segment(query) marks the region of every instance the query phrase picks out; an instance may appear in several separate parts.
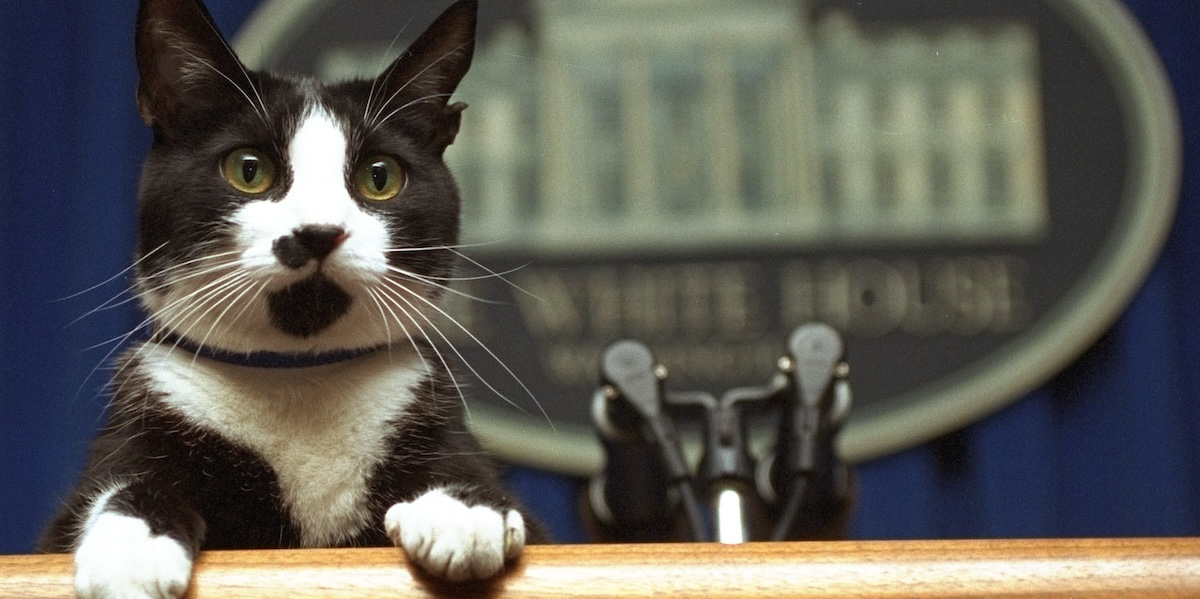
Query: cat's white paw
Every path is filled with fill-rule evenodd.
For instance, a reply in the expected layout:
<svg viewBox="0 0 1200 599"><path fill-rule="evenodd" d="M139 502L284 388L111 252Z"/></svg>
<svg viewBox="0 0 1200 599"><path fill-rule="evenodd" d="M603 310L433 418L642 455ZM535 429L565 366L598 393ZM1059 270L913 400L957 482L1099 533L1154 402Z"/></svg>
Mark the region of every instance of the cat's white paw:
<svg viewBox="0 0 1200 599"><path fill-rule="evenodd" d="M384 523L386 532L396 545L404 549L409 558L428 573L455 582L486 579L500 573L506 560L518 557L524 548L526 531L523 517L516 509L502 513L488 506L468 506L440 489L434 489L409 502L396 503L386 512Z"/></svg>
<svg viewBox="0 0 1200 599"><path fill-rule="evenodd" d="M161 536L152 536L149 526L141 519L105 511L90 519L83 537L74 555L76 593L80 599L177 599L186 592L192 569L192 561L186 549L175 540Z"/></svg>

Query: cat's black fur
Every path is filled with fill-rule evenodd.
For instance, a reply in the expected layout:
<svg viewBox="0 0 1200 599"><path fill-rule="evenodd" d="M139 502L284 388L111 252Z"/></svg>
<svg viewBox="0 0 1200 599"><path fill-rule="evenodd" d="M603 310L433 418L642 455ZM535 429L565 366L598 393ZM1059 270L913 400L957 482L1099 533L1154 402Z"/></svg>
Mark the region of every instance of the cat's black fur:
<svg viewBox="0 0 1200 599"><path fill-rule="evenodd" d="M140 185L140 235L135 287L152 320L153 338L128 350L118 362L109 419L96 440L85 472L40 546L46 552L72 552L93 579L76 582L82 596L120 595L122 580L93 580L107 575L79 550L98 530L136 531L136 521L106 516L126 516L146 521L149 536L132 534L147 546L167 538L183 546L186 567L201 549L401 544L420 567L453 578L489 577L495 568L464 569L445 560L472 560L472 554L415 556L384 516L393 505L413 502L436 490L417 520L439 519L438 506L491 509L502 517L505 558L510 559L520 511L464 424L462 395L444 359L426 340L444 282L452 277L459 210L458 191L441 155L456 135L463 105L447 100L469 67L474 41L476 1L464 0L453 5L377 79L330 84L246 70L226 44L200 0L143 0L137 17L138 107L154 135ZM284 273L314 271L281 287L268 280L199 283L237 270L241 209L254 201L273 211L305 173L291 167L291 139L316 110L346 137L344 194L354 218L384 223L387 266L412 274L370 290L323 266L359 232L341 222L304 222L271 242L272 269ZM311 448L343 472L289 466L286 489L278 467L304 457L258 449L308 437L335 444L304 418L305 404L369 442L360 448ZM272 189L256 197L233 189L222 175L222 158L238 147L252 147L276 165ZM379 202L354 195L354 166L373 155L392 156L408 177L399 198ZM350 507L328 506L345 530L324 522L310 499L301 515L289 506L290 492L318 496L325 476L363 482L363 493L342 497ZM405 400L364 407L344 386L357 385L385 399L390 396L362 378L389 377L402 381L412 380L394 391ZM256 389L255 401L271 414L244 426L238 419L237 386ZM180 594L178 582L129 582L150 597ZM299 403L295 410L270 404L272 389ZM264 368L262 357L300 361L287 368ZM362 425L351 410L377 410L380 415ZM119 553L128 540L91 539ZM298 433L263 429L275 421L297 426ZM447 528L463 520L457 512L445 516ZM327 380L344 387L315 392ZM305 365L306 356L332 364ZM184 390L209 397L177 397ZM528 541L542 538L533 524ZM132 554L113 563L141 559Z"/></svg>

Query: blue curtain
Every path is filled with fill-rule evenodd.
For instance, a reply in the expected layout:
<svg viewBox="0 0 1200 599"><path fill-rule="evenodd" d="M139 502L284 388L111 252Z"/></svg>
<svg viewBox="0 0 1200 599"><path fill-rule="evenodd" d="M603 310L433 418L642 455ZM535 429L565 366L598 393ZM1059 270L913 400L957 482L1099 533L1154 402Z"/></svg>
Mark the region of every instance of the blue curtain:
<svg viewBox="0 0 1200 599"><path fill-rule="evenodd" d="M1130 307L1106 335L1080 359L1046 385L997 414L939 440L861 466L862 496L853 531L858 538L1200 535L1200 310L1200 69L1200 3L1165 0L1125 0L1160 52L1176 91L1183 122L1185 171L1177 220L1162 255Z"/></svg>
<svg viewBox="0 0 1200 599"><path fill-rule="evenodd" d="M137 115L134 99L136 80L132 42L137 3L132 0L111 1L40 0L36 2L6 2L0 5L0 552L28 552L81 468L88 442L101 419L107 352L138 321L131 304L119 303L127 282L123 276L91 291L73 296L125 271L134 249L137 177L151 137ZM241 0L209 0L208 4L224 31L234 31L258 3ZM88 315L91 310L112 303L117 307Z"/></svg>
<svg viewBox="0 0 1200 599"><path fill-rule="evenodd" d="M0 552L27 552L78 472L89 440L102 415L105 356L113 341L137 323L132 307L122 303L123 277L73 297L123 271L133 250L136 175L149 138L135 111L132 30L136 2L37 1L0 3ZM1200 535L1200 217L1200 3L1174 0L1125 0L1157 46L1173 81L1183 116L1186 170L1177 222L1163 254L1130 308L1100 342L1051 382L1001 412L944 438L860 466L861 499L852 530L857 538L1178 535ZM573 503L576 481L544 472L516 468L508 478L563 542L584 540ZM222 30L233 32L257 4L244 0L208 0ZM117 307L88 314L93 308L112 304Z"/></svg>

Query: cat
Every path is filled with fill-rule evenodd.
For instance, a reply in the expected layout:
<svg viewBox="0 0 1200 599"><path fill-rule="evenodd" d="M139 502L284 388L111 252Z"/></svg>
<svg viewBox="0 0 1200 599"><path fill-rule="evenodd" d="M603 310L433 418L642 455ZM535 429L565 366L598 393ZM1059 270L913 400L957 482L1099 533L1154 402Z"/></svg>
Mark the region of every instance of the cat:
<svg viewBox="0 0 1200 599"><path fill-rule="evenodd" d="M142 0L136 17L137 107L154 134L139 186L139 237L133 289L150 318L150 338L127 349L115 366L108 419L96 438L85 470L39 546L45 552L74 552L76 592L83 597L179 597L185 592L198 551L210 549L397 545L425 574L454 582L497 576L529 543L544 541L542 530L504 489L495 469L465 426L462 392L441 353L426 339L454 270L460 198L442 153L455 139L465 104L448 101L473 59L477 1L462 0L452 5L375 79L331 83L248 70L233 53L200 0Z"/></svg>

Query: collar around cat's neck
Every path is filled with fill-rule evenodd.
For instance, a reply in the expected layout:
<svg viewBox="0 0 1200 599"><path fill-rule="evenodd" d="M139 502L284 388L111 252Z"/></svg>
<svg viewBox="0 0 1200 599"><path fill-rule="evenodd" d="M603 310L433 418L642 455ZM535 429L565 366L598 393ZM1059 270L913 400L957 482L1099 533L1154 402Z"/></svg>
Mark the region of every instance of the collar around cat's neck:
<svg viewBox="0 0 1200 599"><path fill-rule="evenodd" d="M370 355L389 347L387 344L363 348L348 349L314 353L310 352L280 352L266 351L238 352L205 346L175 333L161 333L154 336L152 341L172 348L186 351L199 357L233 365L254 368L267 368L278 369L314 367L339 363Z"/></svg>

